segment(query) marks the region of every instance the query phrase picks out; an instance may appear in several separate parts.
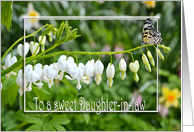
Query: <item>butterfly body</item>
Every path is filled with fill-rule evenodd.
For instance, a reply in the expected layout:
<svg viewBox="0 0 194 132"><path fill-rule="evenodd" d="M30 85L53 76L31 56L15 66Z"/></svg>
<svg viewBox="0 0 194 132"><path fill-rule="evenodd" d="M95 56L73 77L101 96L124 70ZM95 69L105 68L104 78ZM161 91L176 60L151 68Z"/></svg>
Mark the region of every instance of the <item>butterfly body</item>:
<svg viewBox="0 0 194 132"><path fill-rule="evenodd" d="M148 18L144 24L142 32L142 42L145 44L157 44L161 43L162 39L161 37L161 33L157 30L156 31L153 25L153 24L149 18Z"/></svg>

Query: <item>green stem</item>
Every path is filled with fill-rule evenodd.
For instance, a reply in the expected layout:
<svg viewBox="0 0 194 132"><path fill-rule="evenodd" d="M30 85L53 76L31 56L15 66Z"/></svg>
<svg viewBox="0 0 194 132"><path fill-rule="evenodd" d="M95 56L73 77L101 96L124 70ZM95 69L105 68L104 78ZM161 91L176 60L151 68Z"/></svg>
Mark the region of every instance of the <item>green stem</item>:
<svg viewBox="0 0 194 132"><path fill-rule="evenodd" d="M9 131L13 131L18 129L26 125L27 124L29 123L26 122L22 122L22 123L15 127L8 130Z"/></svg>
<svg viewBox="0 0 194 132"><path fill-rule="evenodd" d="M133 63L134 61L133 54L130 52L129 52L131 55Z"/></svg>
<svg viewBox="0 0 194 132"><path fill-rule="evenodd" d="M141 49L142 55L144 54L141 48L141 47L139 47L140 51ZM147 47L147 46L146 45L146 47Z"/></svg>
<svg viewBox="0 0 194 132"><path fill-rule="evenodd" d="M19 42L24 39L24 37L23 35L21 38L19 38L16 42L11 45L11 46L5 53L2 57L1 60L1 62L4 58L15 45ZM28 38L34 36L34 34L38 33L40 30L43 30L41 29L45 27L49 25L47 24L45 25L39 29L35 32L27 36L25 36L25 38Z"/></svg>
<svg viewBox="0 0 194 132"><path fill-rule="evenodd" d="M139 46L135 48L123 51L119 51L105 52L88 52L80 51L68 52L68 55L78 55L76 54L88 55L88 53L91 55L99 55L104 54L111 55L115 54L130 53L132 51L138 50L140 48L148 46L153 46L153 44L146 44L148 45L144 45L139 47ZM41 53L35 56L27 57L26 60L26 64L31 61L36 59L37 60L39 59L52 57L53 55L57 56L55 55L62 55L67 54L67 51L64 51L56 52L44 55L44 54L53 49L59 45L61 44L56 44L54 45L50 48L44 52ZM5 70L4 69L1 73L1 77L2 76L10 72L11 71L18 69L20 69L23 65L23 61L21 60L15 63L10 67ZM132 58L133 60L133 57Z"/></svg>
<svg viewBox="0 0 194 132"><path fill-rule="evenodd" d="M112 55L110 54L109 53L110 57L111 61L110 62L112 66Z"/></svg>

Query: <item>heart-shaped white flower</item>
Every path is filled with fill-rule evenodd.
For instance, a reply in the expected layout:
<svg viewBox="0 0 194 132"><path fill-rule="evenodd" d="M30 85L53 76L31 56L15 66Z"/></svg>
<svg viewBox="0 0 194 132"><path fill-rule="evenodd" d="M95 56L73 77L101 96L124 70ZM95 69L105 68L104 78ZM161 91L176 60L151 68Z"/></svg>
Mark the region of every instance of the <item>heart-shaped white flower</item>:
<svg viewBox="0 0 194 132"><path fill-rule="evenodd" d="M18 53L21 57L26 56L27 52L28 54L29 48L29 43L27 42L25 43L24 46L22 44L19 44L17 47L17 51ZM25 45L25 54L23 54L24 52L24 47Z"/></svg>
<svg viewBox="0 0 194 132"><path fill-rule="evenodd" d="M37 41L35 44L32 40L30 43L30 48L31 54L34 54L35 50L36 51L36 54L34 55L38 54L40 47L39 49ZM38 49L36 48L38 47ZM36 50L37 49L37 52Z"/></svg>

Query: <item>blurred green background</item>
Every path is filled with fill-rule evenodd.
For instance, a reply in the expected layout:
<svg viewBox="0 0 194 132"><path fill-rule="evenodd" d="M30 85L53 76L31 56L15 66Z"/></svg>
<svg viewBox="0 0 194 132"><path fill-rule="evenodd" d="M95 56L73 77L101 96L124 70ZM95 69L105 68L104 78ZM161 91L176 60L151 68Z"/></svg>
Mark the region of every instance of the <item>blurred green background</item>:
<svg viewBox="0 0 194 132"><path fill-rule="evenodd" d="M171 48L170 53L165 53L161 50L165 58L162 62L159 58L159 96L161 96L161 88L165 86L171 89L177 88L181 91L181 82L180 78L181 68L181 2L172 1L158 1L149 8L146 4L139 1L121 2L111 1L97 2L99 1L91 2L59 1L61 2L46 1L48 2L31 2L33 5L35 10L38 11L41 16L156 16L160 16L159 23L159 31L161 32L163 40L162 44ZM133 78L133 73L128 69L126 73L127 75L124 81L121 81L118 65L121 56L113 56L113 63L116 67L116 71L113 85L110 89L106 83L106 76L105 71L110 60L110 56L101 56L101 59L105 67L101 82L99 86L96 85L95 81L88 85L82 83L82 89L78 91L76 88L76 81L69 81L64 77L63 81L55 80L55 84L50 90L45 82L44 86L40 90L34 86L32 91L27 93L27 99L32 100L33 96L38 96L45 101L50 100L53 102L56 100L72 100L75 98L83 97L87 100L94 101L102 98L106 99L120 101L121 99L128 101L133 97L133 93L143 87L147 88L139 95L146 101L145 110L156 110L156 67L152 67L152 73L147 72L141 58L141 50L133 51L134 59L138 60L140 64L140 68L138 72L140 79L138 83L135 82ZM61 50L78 51L101 51L108 50L113 51L118 49L121 50L125 50L136 47L141 45L142 38L141 37L142 28L145 21L105 20L95 20L91 21L87 20L70 20L68 24L74 28L78 28L78 34L83 35L77 39L61 45L50 52L63 51ZM179 108L169 108L164 118L158 113L102 113L98 115L95 113L86 114L80 113L67 113L51 114L48 116L44 117L45 124L58 115L65 115L71 122L62 125L67 130L103 130L108 131L115 130L126 130L139 131L144 130L148 131L155 130L175 130L173 131L181 130L181 105L179 100ZM21 20L19 20L19 16L26 13L29 2L21 1L13 2L12 28L10 33L2 24L1 33L1 55L19 38L23 35ZM8 130L22 123L22 122L13 116L15 112L19 110L19 100L23 98L18 95L12 107L8 104L1 105L1 130ZM57 29L62 21L58 20L41 20L39 23L39 28L47 23L53 24ZM80 62L86 63L91 58L88 56L78 55ZM55 57L45 59L44 64L50 64L55 62ZM123 54L128 66L128 64L132 61L130 54ZM29 123L16 130L25 130L34 124ZM156 53L153 47L149 48L156 62ZM46 41L46 49L52 46L55 43ZM37 30L33 28L26 33L29 34ZM14 53L19 60L15 46ZM30 38L25 40L29 42L35 38ZM41 117L49 113L40 113ZM98 56L91 56L97 61ZM155 28L156 26L155 20L153 21ZM25 115L34 116L30 113ZM36 62L42 62L40 59ZM146 53L146 49L142 50ZM56 56L57 60L60 56ZM29 103L26 107L30 107Z"/></svg>

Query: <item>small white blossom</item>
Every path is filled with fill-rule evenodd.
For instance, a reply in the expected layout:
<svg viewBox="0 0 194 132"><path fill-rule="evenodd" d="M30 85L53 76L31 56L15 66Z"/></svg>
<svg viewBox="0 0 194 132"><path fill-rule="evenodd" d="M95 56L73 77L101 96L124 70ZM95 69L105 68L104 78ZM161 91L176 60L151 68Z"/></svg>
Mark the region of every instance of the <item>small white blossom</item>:
<svg viewBox="0 0 194 132"><path fill-rule="evenodd" d="M20 94L20 96L22 96L24 91L24 87L26 89L28 83L26 79L25 78L25 83L24 80L23 75L25 74L22 74L22 69L20 69L18 73L18 75L16 81L17 85L21 87L20 88L18 91Z"/></svg>
<svg viewBox="0 0 194 132"><path fill-rule="evenodd" d="M17 62L17 59L14 55L11 59L11 54L8 54L5 60L5 66L3 66L3 68L4 70L8 68L13 65L13 64ZM12 73L12 75L17 75L15 72L11 71L10 73L6 74L6 78L8 79Z"/></svg>
<svg viewBox="0 0 194 132"><path fill-rule="evenodd" d="M18 54L22 57L26 56L27 52L28 54L29 48L29 43L27 42L26 41L23 47L22 43L21 45L20 43L17 47L17 50ZM25 46L25 54L24 51L24 46Z"/></svg>
<svg viewBox="0 0 194 132"><path fill-rule="evenodd" d="M119 70L121 71L120 75L122 80L124 80L124 79L126 76L126 72L127 66L125 60L122 58L119 63Z"/></svg>
<svg viewBox="0 0 194 132"><path fill-rule="evenodd" d="M73 57L68 57L66 66L67 70L66 72L69 73L69 69L71 68L71 65L75 63Z"/></svg>
<svg viewBox="0 0 194 132"><path fill-rule="evenodd" d="M40 47L39 47L39 44L37 42L35 44L34 41L32 41L30 42L30 50L32 55L33 55L36 50L36 54L35 55L37 55L39 51ZM37 48L38 48L38 49ZM37 49L37 50L36 49Z"/></svg>
<svg viewBox="0 0 194 132"><path fill-rule="evenodd" d="M106 71L107 79L108 77L107 83L110 89L111 85L112 87L113 82L113 78L115 74L115 70L114 65L109 63L107 68Z"/></svg>
<svg viewBox="0 0 194 132"><path fill-rule="evenodd" d="M53 86L54 82L53 81L54 79L58 79L59 75L58 77L58 72L59 70L57 64L58 63L54 63L49 66L45 68L47 69L44 69L44 74L47 76L44 76L44 81L45 79L48 83L49 88L51 88Z"/></svg>
<svg viewBox="0 0 194 132"><path fill-rule="evenodd" d="M137 72L139 69L139 62L136 60L135 62L131 62L129 65L130 70L133 72L134 72L134 79L137 83L139 81L139 77L137 73Z"/></svg>
<svg viewBox="0 0 194 132"><path fill-rule="evenodd" d="M42 76L42 64L38 63L34 66L34 70L31 64L30 66L30 64L25 67L25 71L27 71L25 73L27 81L29 82L29 87L28 85L27 91L31 91L33 89L31 87L32 83L33 83L39 87L40 88L41 88L43 84L41 83L36 83L36 81L40 80Z"/></svg>
<svg viewBox="0 0 194 132"><path fill-rule="evenodd" d="M137 73L137 72L139 69L139 62L137 60L133 63L132 61L129 65L129 67L132 72Z"/></svg>
<svg viewBox="0 0 194 132"><path fill-rule="evenodd" d="M91 83L90 82L90 77L94 75L94 59L91 60L90 60L85 64L85 68L84 72L86 79L87 84Z"/></svg>
<svg viewBox="0 0 194 132"><path fill-rule="evenodd" d="M57 63L58 67L61 71L59 76L59 80L62 80L64 73L65 72L67 71L67 62L68 64L67 57L65 55L61 55L63 56L60 56Z"/></svg>
<svg viewBox="0 0 194 132"><path fill-rule="evenodd" d="M81 87L80 80L84 82L85 83L87 82L83 79L84 75L84 67L85 67L83 63L79 63L78 67L76 64L77 63L71 63L71 67L69 68L69 72L70 76L66 75L65 77L69 80L73 80L76 79L77 81L77 88L80 89L81 89Z"/></svg>
<svg viewBox="0 0 194 132"><path fill-rule="evenodd" d="M101 83L102 78L102 76L101 78L104 68L104 67L103 63L99 60L97 60L94 67L96 68L94 68L95 72L95 80L97 85L99 85L100 81Z"/></svg>
<svg viewBox="0 0 194 132"><path fill-rule="evenodd" d="M43 39L42 36L39 36L38 41L39 39L39 43L42 45L45 45L46 40L46 36L43 36ZM42 41L41 42L41 40L42 40Z"/></svg>

